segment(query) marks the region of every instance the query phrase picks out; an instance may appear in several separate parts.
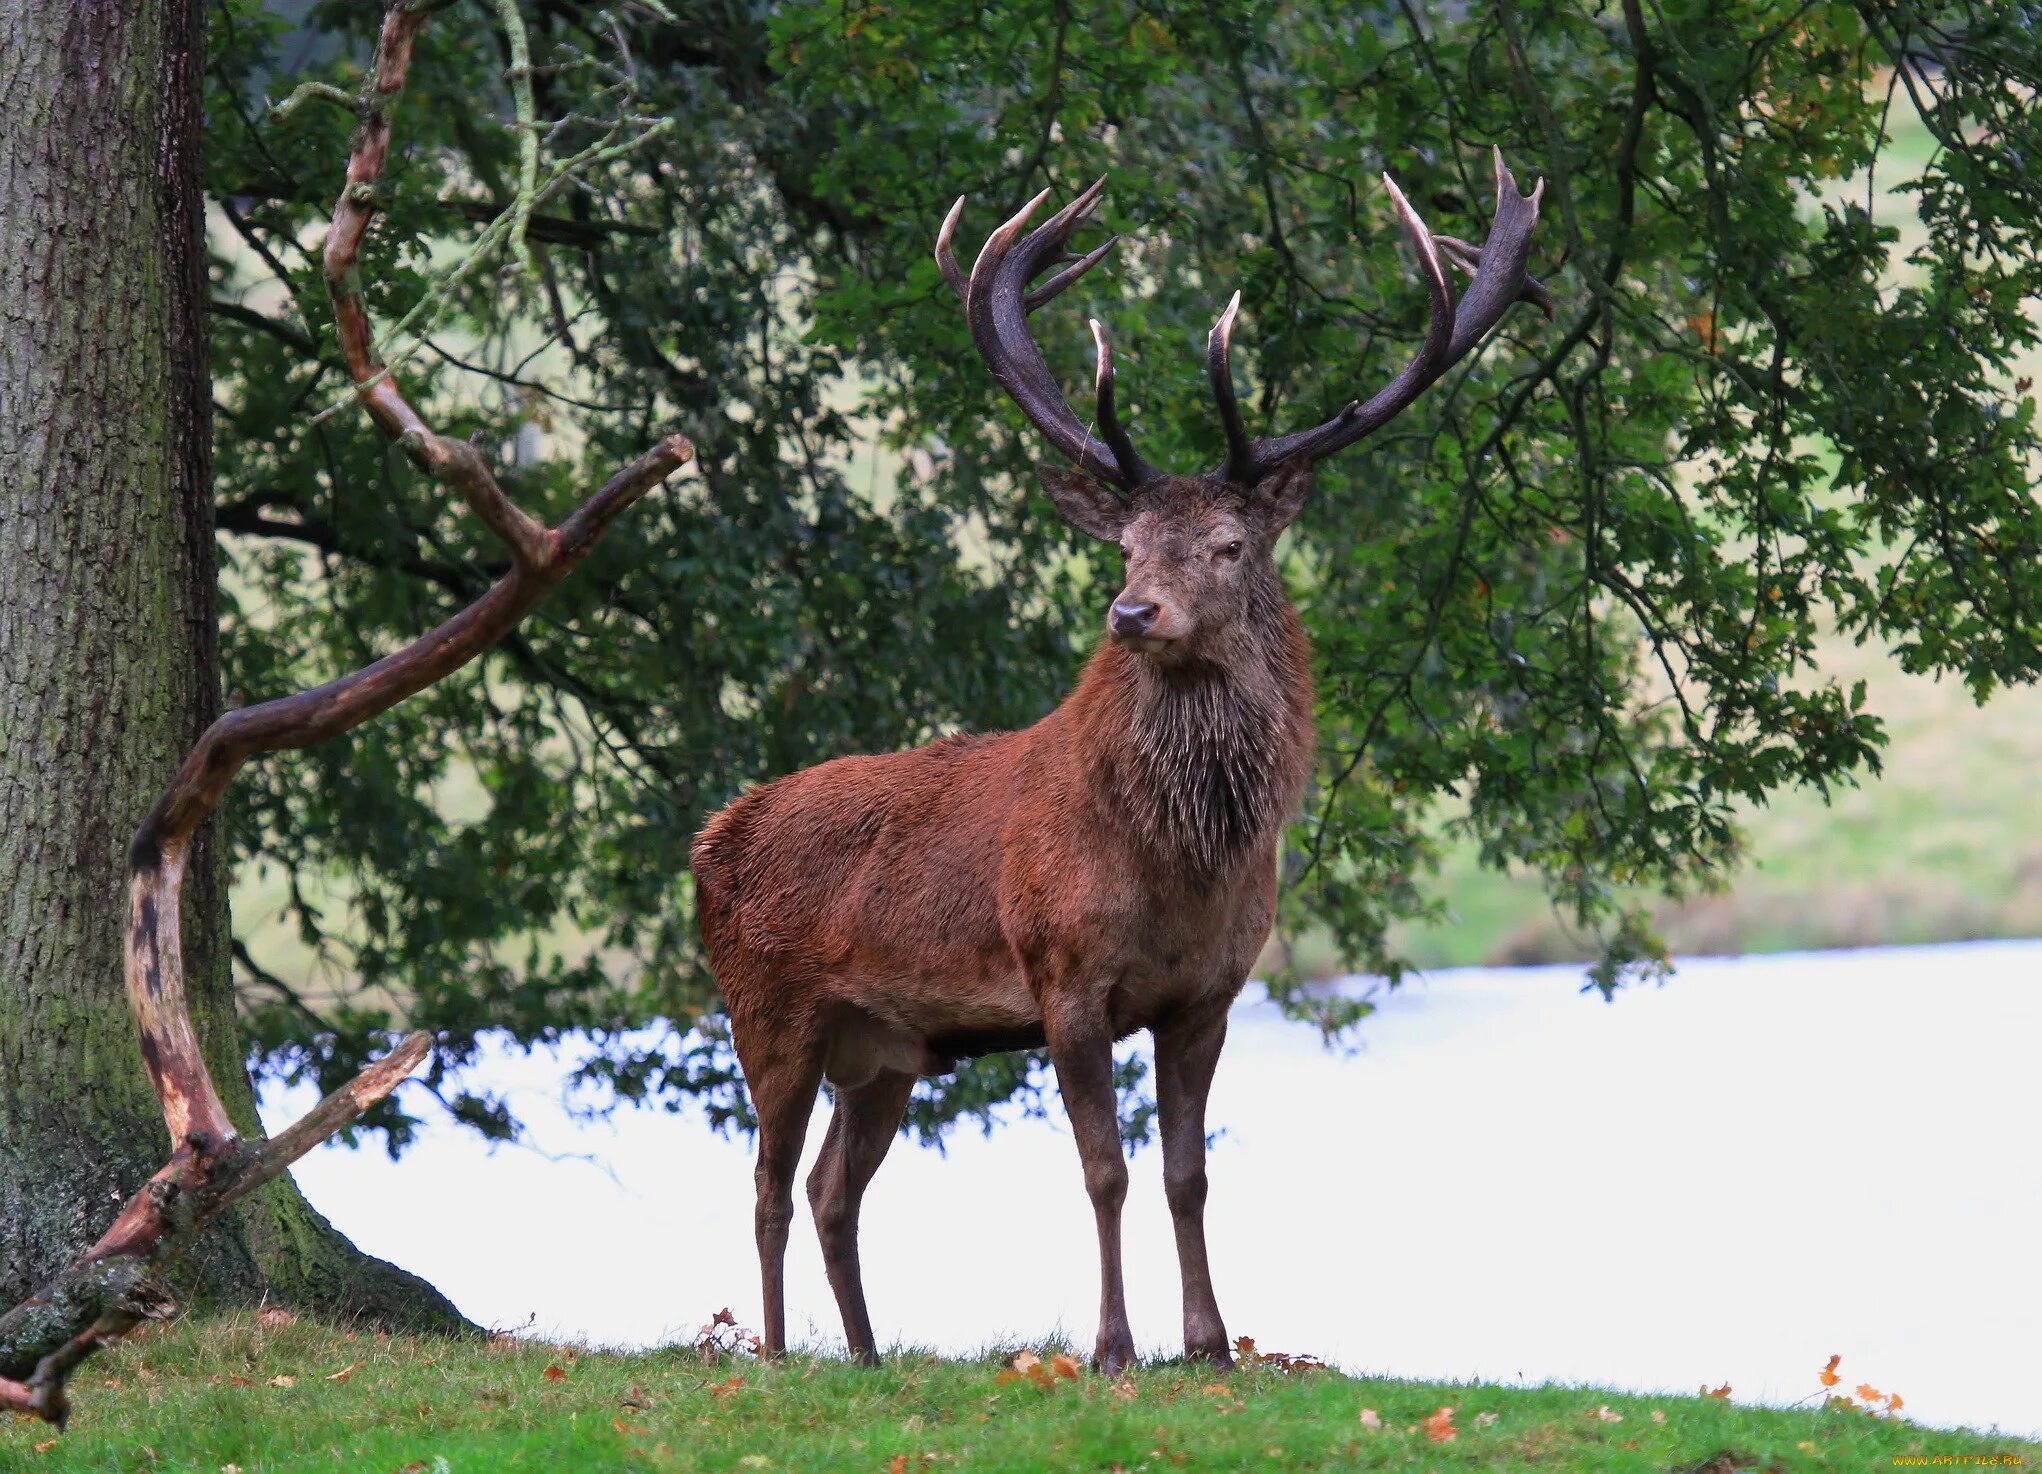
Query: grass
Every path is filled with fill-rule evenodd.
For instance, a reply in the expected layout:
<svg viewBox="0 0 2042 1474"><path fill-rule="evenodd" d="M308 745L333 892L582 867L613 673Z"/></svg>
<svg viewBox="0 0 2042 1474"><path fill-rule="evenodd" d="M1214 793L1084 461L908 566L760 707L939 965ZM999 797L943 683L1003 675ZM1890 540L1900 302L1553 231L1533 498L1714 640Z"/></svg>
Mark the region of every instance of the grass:
<svg viewBox="0 0 2042 1474"><path fill-rule="evenodd" d="M1579 1387L1420 1383L1252 1367L1224 1377L1185 1364L1148 1366L1117 1383L1094 1375L1000 1382L997 1356L971 1363L900 1354L874 1372L804 1355L773 1365L679 1348L637 1354L595 1353L518 1340L451 1342L336 1330L276 1314L184 1319L148 1331L83 1369L71 1429L59 1438L39 1423L0 1424L0 1470L345 1471L349 1474L477 1474L517 1470L784 1471L1299 1470L1581 1470L1700 1474L1887 1469L1908 1461L2016 1465L2042 1458L2042 1445L2001 1437L1925 1429L1894 1418L1829 1408L1759 1409L1699 1396L1628 1396ZM1450 1441L1426 1431L1441 1408L1452 1409Z"/></svg>

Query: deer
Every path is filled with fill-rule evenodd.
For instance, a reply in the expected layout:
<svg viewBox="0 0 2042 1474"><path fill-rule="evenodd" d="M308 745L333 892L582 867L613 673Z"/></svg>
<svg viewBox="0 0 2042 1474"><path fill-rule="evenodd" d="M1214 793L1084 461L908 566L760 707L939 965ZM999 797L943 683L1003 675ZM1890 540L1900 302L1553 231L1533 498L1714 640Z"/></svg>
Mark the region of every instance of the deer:
<svg viewBox="0 0 2042 1474"><path fill-rule="evenodd" d="M859 1205L901 1125L915 1082L992 1052L1046 1048L1076 1146L1097 1229L1101 1297L1093 1367L1115 1375L1137 1359L1124 1298L1120 1218L1128 1181L1113 1072L1115 1043L1142 1029L1151 1032L1166 1197L1180 1265L1186 1357L1230 1368L1233 1359L1210 1273L1204 1227L1207 1101L1229 1018L1274 924L1280 836L1299 810L1315 757L1314 690L1307 636L1280 578L1275 543L1305 507L1317 463L1382 427L1477 346L1516 301L1553 313L1552 294L1525 270L1544 183L1522 196L1498 150L1492 230L1483 246L1432 233L1386 173L1389 201L1422 271L1430 318L1422 346L1388 385L1310 430L1250 439L1230 372L1238 291L1208 334L1207 370L1228 453L1216 471L1169 475L1140 458L1115 411L1113 348L1093 318L1095 434L1077 418L1029 333L1028 317L1097 266L1118 238L1080 255L1068 246L1103 198L1103 177L1030 232L1046 189L990 235L967 277L953 255L965 198L941 222L934 253L985 366L1030 423L1071 463L1036 467L1053 506L1075 530L1119 547L1125 576L1105 615L1105 635L1063 703L1023 731L949 736L910 751L839 757L750 789L708 820L690 850L699 929L756 1117L755 1232L761 1271L764 1354L785 1354L784 1264L795 1176L821 1081L831 1082L834 1109L806 1190L851 1355L870 1366L879 1360L858 1262ZM1471 278L1457 305L1446 262Z"/></svg>

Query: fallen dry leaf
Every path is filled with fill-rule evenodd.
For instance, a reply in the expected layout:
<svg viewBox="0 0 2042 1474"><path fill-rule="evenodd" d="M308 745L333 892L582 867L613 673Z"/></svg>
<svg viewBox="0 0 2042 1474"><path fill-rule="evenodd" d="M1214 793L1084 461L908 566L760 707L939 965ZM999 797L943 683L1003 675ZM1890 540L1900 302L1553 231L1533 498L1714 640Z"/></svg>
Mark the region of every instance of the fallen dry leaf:
<svg viewBox="0 0 2042 1474"><path fill-rule="evenodd" d="M1383 1426L1382 1420L1377 1411L1371 1408L1364 1408L1360 1410L1359 1419L1360 1425L1371 1432L1380 1431Z"/></svg>
<svg viewBox="0 0 2042 1474"><path fill-rule="evenodd" d="M292 1326L297 1323L297 1317L291 1312L279 1306L265 1305L256 1313L256 1321L259 1326L266 1329L278 1329Z"/></svg>
<svg viewBox="0 0 2042 1474"><path fill-rule="evenodd" d="M734 1374L722 1382L710 1385L708 1391L720 1401L743 1389L747 1381L743 1374Z"/></svg>
<svg viewBox="0 0 2042 1474"><path fill-rule="evenodd" d="M33 1444L33 1452L40 1454L44 1453L55 1447L60 1440L56 1437Z"/></svg>
<svg viewBox="0 0 2042 1474"><path fill-rule="evenodd" d="M1840 1354L1833 1354L1828 1360L1826 1365L1819 1374L1819 1379L1822 1386L1827 1387L1836 1386L1840 1380L1836 1370L1841 1360Z"/></svg>
<svg viewBox="0 0 2042 1474"><path fill-rule="evenodd" d="M1653 1423L1662 1425L1667 1422L1667 1416L1663 1410L1653 1409L1650 1415Z"/></svg>
<svg viewBox="0 0 2042 1474"><path fill-rule="evenodd" d="M1014 1371L1024 1376L1028 1375L1041 1365L1040 1358L1033 1352L1025 1349L1015 1353L1010 1359L1008 1365Z"/></svg>
<svg viewBox="0 0 2042 1474"><path fill-rule="evenodd" d="M1456 1440L1458 1434L1453 1423L1454 1412L1451 1407L1442 1407L1424 1420L1422 1425L1428 1437L1434 1441L1443 1442Z"/></svg>
<svg viewBox="0 0 2042 1474"><path fill-rule="evenodd" d="M568 1375L567 1371L557 1364L550 1364L544 1368L542 1375L549 1381L558 1381L566 1379Z"/></svg>
<svg viewBox="0 0 2042 1474"><path fill-rule="evenodd" d="M1895 1393L1889 1395L1887 1399L1887 1411L1897 1413L1904 1407L1904 1400L1899 1394Z"/></svg>
<svg viewBox="0 0 2042 1474"><path fill-rule="evenodd" d="M294 1387L297 1379L294 1375L286 1374L279 1374L268 1381L267 1385L276 1388L288 1389Z"/></svg>
<svg viewBox="0 0 2042 1474"><path fill-rule="evenodd" d="M1884 1401L1884 1394L1868 1383L1860 1383L1856 1390L1856 1395L1860 1400L1870 1403Z"/></svg>
<svg viewBox="0 0 2042 1474"><path fill-rule="evenodd" d="M359 1360L351 1363L325 1378L332 1382L343 1383L347 1382L362 1364Z"/></svg>
<svg viewBox="0 0 2042 1474"><path fill-rule="evenodd" d="M227 1379L230 1385L240 1387L251 1387L255 1385L253 1379L239 1374L231 1374Z"/></svg>
<svg viewBox="0 0 2042 1474"><path fill-rule="evenodd" d="M1727 1382L1714 1389L1710 1389L1704 1383L1700 1389L1700 1395L1717 1400L1729 1400L1733 1389Z"/></svg>
<svg viewBox="0 0 2042 1474"><path fill-rule="evenodd" d="M771 1460L768 1456L757 1453L743 1455L739 1460L740 1465L750 1468L765 1468L770 1466Z"/></svg>
<svg viewBox="0 0 2042 1474"><path fill-rule="evenodd" d="M893 1455L889 1462L888 1468L889 1474L907 1474L909 1460L905 1453Z"/></svg>
<svg viewBox="0 0 2042 1474"><path fill-rule="evenodd" d="M1120 1379L1113 1384L1111 1391L1115 1399L1124 1402L1134 1401L1138 1395L1137 1388L1130 1371L1123 1371Z"/></svg>
<svg viewBox="0 0 2042 1474"><path fill-rule="evenodd" d="M1623 1415L1612 1410L1606 1404L1597 1408L1592 1415L1598 1421L1615 1424L1623 1421Z"/></svg>
<svg viewBox="0 0 2042 1474"><path fill-rule="evenodd" d="M1500 1419L1500 1414L1491 1410L1478 1415L1475 1419L1475 1426L1479 1428L1486 1428L1494 1426Z"/></svg>
<svg viewBox="0 0 2042 1474"><path fill-rule="evenodd" d="M1058 1353L1051 1358L1050 1367L1056 1378L1076 1380L1080 1374L1079 1364L1069 1355Z"/></svg>

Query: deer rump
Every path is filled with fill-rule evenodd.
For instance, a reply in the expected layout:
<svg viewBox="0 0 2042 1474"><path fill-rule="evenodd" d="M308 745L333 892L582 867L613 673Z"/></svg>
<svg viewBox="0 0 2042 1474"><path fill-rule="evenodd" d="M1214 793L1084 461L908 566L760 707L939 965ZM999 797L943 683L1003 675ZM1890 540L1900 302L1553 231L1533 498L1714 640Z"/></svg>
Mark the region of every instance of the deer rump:
<svg viewBox="0 0 2042 1474"><path fill-rule="evenodd" d="M961 1059L1045 1045L1042 1005L1028 980L1081 968L1104 990L1113 1037L1121 1039L1213 994L1233 995L1267 934L1274 907L1273 825L1247 825L1226 806L1213 810L1224 835L1246 841L1220 867L1158 866L1156 849L1109 810L1114 775L1066 755L1074 734L1055 714L1027 731L948 739L908 752L836 759L753 790L719 814L695 842L693 862L702 935L737 1028L828 1038L825 1074L837 1086L863 1084L883 1069L928 1076L949 1072Z"/></svg>

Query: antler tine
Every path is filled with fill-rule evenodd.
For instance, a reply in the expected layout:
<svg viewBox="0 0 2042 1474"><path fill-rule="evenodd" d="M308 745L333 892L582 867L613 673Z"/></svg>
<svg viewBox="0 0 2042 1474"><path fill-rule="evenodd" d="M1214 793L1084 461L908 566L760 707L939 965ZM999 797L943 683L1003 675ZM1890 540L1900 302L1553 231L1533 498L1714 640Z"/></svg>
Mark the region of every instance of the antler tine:
<svg viewBox="0 0 2042 1474"><path fill-rule="evenodd" d="M1528 197L1520 194L1499 147L1491 149L1496 181L1496 207L1488 239L1479 250L1470 251L1478 266L1462 303L1461 320L1457 327L1452 359L1458 359L1472 349L1516 300L1531 300L1551 315L1553 310L1551 293L1526 275L1525 267L1543 193L1544 180L1538 182Z"/></svg>
<svg viewBox="0 0 2042 1474"><path fill-rule="evenodd" d="M1027 292L1024 298L1024 309L1030 313L1051 300L1104 259L1118 242L1119 236L1114 236L1068 265L1045 283Z"/></svg>
<svg viewBox="0 0 2042 1474"><path fill-rule="evenodd" d="M1117 418L1114 389L1115 372L1113 351L1105 329L1097 318L1088 319L1095 346L1095 396L1096 418L1102 437L1120 465L1132 473L1136 482L1146 481L1155 473L1139 455Z"/></svg>
<svg viewBox="0 0 2042 1474"><path fill-rule="evenodd" d="M1106 181L1103 176L1031 233L1023 234L1051 191L1039 193L987 238L967 279L957 266L952 245L963 202L953 207L938 233L936 258L947 280L964 301L975 347L991 372L1032 423L1069 459L1085 470L1131 491L1154 473L1133 451L1112 415L1110 386L1104 393L1101 427L1108 439L1095 439L1076 417L1028 332L1027 315L1059 294L1102 260L1115 242L1111 241L1067 264L1038 289L1028 285L1050 265L1065 261L1069 237L1087 220L1102 197Z"/></svg>
<svg viewBox="0 0 2042 1474"><path fill-rule="evenodd" d="M967 196L960 195L947 213L939 229L935 246L935 258L944 277L961 302L968 300L968 278L956 261L953 246L955 233L960 223Z"/></svg>
<svg viewBox="0 0 2042 1474"><path fill-rule="evenodd" d="M1470 279L1477 275L1483 259L1483 249L1459 238L1436 233L1433 240L1441 249L1449 262ZM1557 311L1557 300L1540 279L1527 275L1518 300L1537 306L1548 320L1554 319Z"/></svg>
<svg viewBox="0 0 2042 1474"><path fill-rule="evenodd" d="M1254 473L1254 447L1243 424L1231 375L1231 339L1241 301L1241 293L1237 290L1209 333L1207 348L1207 368L1213 396L1220 414L1228 446L1225 474L1229 480L1239 482L1252 480Z"/></svg>

